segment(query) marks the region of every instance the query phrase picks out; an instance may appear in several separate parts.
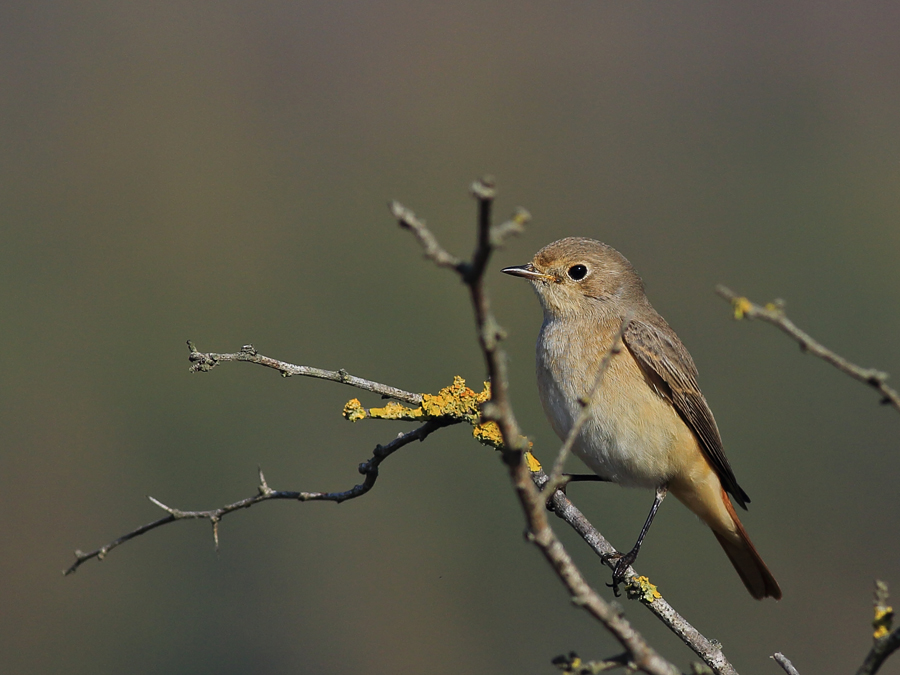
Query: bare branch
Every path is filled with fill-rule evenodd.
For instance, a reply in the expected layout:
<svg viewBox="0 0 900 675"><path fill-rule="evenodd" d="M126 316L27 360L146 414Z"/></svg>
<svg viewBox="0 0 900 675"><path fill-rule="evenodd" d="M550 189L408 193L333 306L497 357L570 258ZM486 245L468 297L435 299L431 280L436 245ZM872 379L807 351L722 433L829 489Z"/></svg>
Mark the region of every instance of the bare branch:
<svg viewBox="0 0 900 675"><path fill-rule="evenodd" d="M424 221L420 221L411 209L407 208L397 201L392 201L389 205L392 213L400 226L412 232L422 247L425 256L440 267L445 267L460 270L461 261L441 247L436 238L425 225Z"/></svg>
<svg viewBox="0 0 900 675"><path fill-rule="evenodd" d="M781 652L776 652L771 658L777 662L788 675L799 675L799 673L788 658L784 656Z"/></svg>
<svg viewBox="0 0 900 675"><path fill-rule="evenodd" d="M68 575L75 572L84 562L93 558L101 560L114 548L134 538L159 527L179 520L206 519L212 524L215 543L218 549L218 523L225 516L236 511L249 508L261 502L275 500L318 501L329 501L339 503L362 496L372 489L377 479L379 465L394 452L416 440L421 441L438 429L459 422L452 419L430 421L414 430L400 435L388 444L375 446L372 458L358 466L358 470L365 477L363 482L347 490L338 492L277 491L269 487L261 470L259 472L259 483L256 495L216 509L201 511L186 511L170 507L152 497L147 498L170 515L140 527L89 553L75 550L76 561L62 573Z"/></svg>
<svg viewBox="0 0 900 675"><path fill-rule="evenodd" d="M190 352L191 372L207 372L222 362L233 361L241 361L253 363L278 370L285 377L296 375L328 380L348 385L355 388L379 394L384 397L416 405L422 403L422 394L405 391L394 387L354 376L342 369L334 371L292 364L259 354L252 345L244 345L238 353L203 353L198 351L190 339L187 343Z"/></svg>
<svg viewBox="0 0 900 675"><path fill-rule="evenodd" d="M900 413L900 394L886 384L889 374L875 369L860 367L825 347L795 325L785 314L783 302L779 300L762 307L735 293L726 287L719 284L715 291L721 296L732 303L735 319L747 318L758 319L774 325L794 339L800 345L801 350L821 358L849 376L874 388L882 394L882 403L891 405Z"/></svg>

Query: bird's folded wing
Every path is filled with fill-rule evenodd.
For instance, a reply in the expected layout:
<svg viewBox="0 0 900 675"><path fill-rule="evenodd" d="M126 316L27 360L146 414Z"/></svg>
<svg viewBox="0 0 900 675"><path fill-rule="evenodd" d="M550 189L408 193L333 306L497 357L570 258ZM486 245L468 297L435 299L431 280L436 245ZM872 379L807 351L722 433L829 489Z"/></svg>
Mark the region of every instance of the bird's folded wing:
<svg viewBox="0 0 900 675"><path fill-rule="evenodd" d="M624 332L625 344L639 365L664 396L671 402L680 416L696 436L704 453L719 477L725 490L730 493L741 507L745 508L750 499L737 482L725 454L720 436L712 413L697 384L697 371L690 354L669 326L663 322L663 327L639 321L630 321Z"/></svg>

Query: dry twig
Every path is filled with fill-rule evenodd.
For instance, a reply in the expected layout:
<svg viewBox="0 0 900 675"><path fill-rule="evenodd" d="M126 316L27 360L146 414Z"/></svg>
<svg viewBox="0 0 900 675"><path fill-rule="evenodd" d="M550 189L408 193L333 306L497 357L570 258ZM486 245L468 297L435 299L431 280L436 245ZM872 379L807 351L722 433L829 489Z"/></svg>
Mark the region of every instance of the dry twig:
<svg viewBox="0 0 900 675"><path fill-rule="evenodd" d="M198 351L192 341L188 340L187 344L190 351L191 372L208 372L222 362L241 361L253 363L278 370L285 377L297 375L338 382L359 389L379 394L384 398L390 398L415 405L422 403L422 394L409 392L387 385L368 380L351 375L344 369L333 371L317 368L292 364L259 354L253 345L244 345L238 353L203 353Z"/></svg>
<svg viewBox="0 0 900 675"><path fill-rule="evenodd" d="M338 503L362 496L372 489L378 477L379 466L385 459L396 451L414 441L422 441L439 428L460 422L454 419L442 420L432 420L412 431L402 434L388 444L376 446L370 459L360 464L358 470L365 477L363 482L343 491L333 492L277 491L269 487L260 468L258 494L216 509L201 511L186 511L170 507L151 496L149 500L170 515L140 527L91 552L75 551L76 561L62 573L68 575L73 573L85 562L94 558L101 560L114 548L134 538L157 528L179 520L204 519L212 523L215 546L218 550L218 526L221 519L232 512L249 508L259 503L272 500L327 501Z"/></svg>
<svg viewBox="0 0 900 675"><path fill-rule="evenodd" d="M790 660L780 652L776 652L771 658L777 662L788 675L799 675L799 673Z"/></svg>
<svg viewBox="0 0 900 675"><path fill-rule="evenodd" d="M800 346L801 350L821 358L849 376L874 388L882 394L882 403L891 405L900 413L900 394L885 383L890 375L877 369L860 367L827 348L800 329L786 316L782 300L769 303L764 307L756 304L744 297L738 295L726 287L719 284L715 291L721 296L732 303L735 319L748 318L762 320L775 326L794 339Z"/></svg>

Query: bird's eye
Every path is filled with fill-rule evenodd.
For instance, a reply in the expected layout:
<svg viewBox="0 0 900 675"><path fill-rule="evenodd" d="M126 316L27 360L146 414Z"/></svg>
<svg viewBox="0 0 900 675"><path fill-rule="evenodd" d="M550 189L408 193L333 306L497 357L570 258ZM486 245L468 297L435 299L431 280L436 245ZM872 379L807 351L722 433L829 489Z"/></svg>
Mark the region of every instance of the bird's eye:
<svg viewBox="0 0 900 675"><path fill-rule="evenodd" d="M586 266L582 264L577 264L572 266L568 269L567 273L570 278L575 281L579 281L583 279L587 274L588 270Z"/></svg>

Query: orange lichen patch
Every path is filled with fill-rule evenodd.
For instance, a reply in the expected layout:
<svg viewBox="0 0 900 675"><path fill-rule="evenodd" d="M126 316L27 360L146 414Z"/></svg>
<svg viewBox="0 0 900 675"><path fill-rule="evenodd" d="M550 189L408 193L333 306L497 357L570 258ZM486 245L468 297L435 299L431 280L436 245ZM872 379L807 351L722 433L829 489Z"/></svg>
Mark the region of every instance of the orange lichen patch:
<svg viewBox="0 0 900 675"><path fill-rule="evenodd" d="M367 412L358 399L354 398L347 402L344 407L342 413L345 419L353 422L367 418Z"/></svg>
<svg viewBox="0 0 900 675"><path fill-rule="evenodd" d="M481 443L496 448L501 448L503 445L503 440L498 426L493 422L480 423L473 428L473 435L476 440Z"/></svg>
<svg viewBox="0 0 900 675"><path fill-rule="evenodd" d="M342 414L347 419L353 422L368 418L396 420L413 420L422 419L424 416L422 409L411 408L404 406L397 402L390 402L385 407L367 409L362 406L358 399L352 399L345 404Z"/></svg>
<svg viewBox="0 0 900 675"><path fill-rule="evenodd" d="M648 603L652 603L653 601L662 597L658 591L656 586L650 582L648 577L644 576L638 576L630 579L626 588L627 596L632 599L639 599L643 602Z"/></svg>
<svg viewBox="0 0 900 675"><path fill-rule="evenodd" d="M372 418L398 420L413 420L422 419L424 415L422 410L407 407L397 402L389 402L386 406L379 408L370 408L367 415Z"/></svg>
<svg viewBox="0 0 900 675"><path fill-rule="evenodd" d="M356 421L364 419L417 420L449 419L467 422L474 427L473 435L480 443L496 448L502 448L503 442L499 427L493 422L481 422L480 406L491 399L490 383L485 382L483 390L477 393L467 386L464 379L455 375L453 384L440 390L438 394L422 394L422 402L418 408L408 407L396 402L391 402L381 408L364 408L357 398L348 401L343 410L343 416L350 421ZM528 452L527 457L528 465L531 471L539 471L542 465Z"/></svg>
<svg viewBox="0 0 900 675"><path fill-rule="evenodd" d="M390 402L385 407L365 409L357 399L352 399L344 406L343 414L346 419L353 421L369 418L400 420L428 420L442 418L448 418L468 422L474 426L480 424L480 415L479 406L490 399L490 384L485 382L483 392L477 393L465 385L465 379L455 375L453 384L440 390L437 395L423 394L423 400L418 408L411 408L396 402Z"/></svg>
<svg viewBox="0 0 900 675"><path fill-rule="evenodd" d="M534 473L540 471L542 468L542 466L538 460L534 456L531 452L526 452L525 457L529 470Z"/></svg>
<svg viewBox="0 0 900 675"><path fill-rule="evenodd" d="M490 385L486 383L482 392L476 393L465 385L465 380L459 376L455 376L453 384L440 390L438 395L424 394L421 408L427 419L446 417L464 420L474 425L479 423L480 419L479 405L490 399Z"/></svg>

